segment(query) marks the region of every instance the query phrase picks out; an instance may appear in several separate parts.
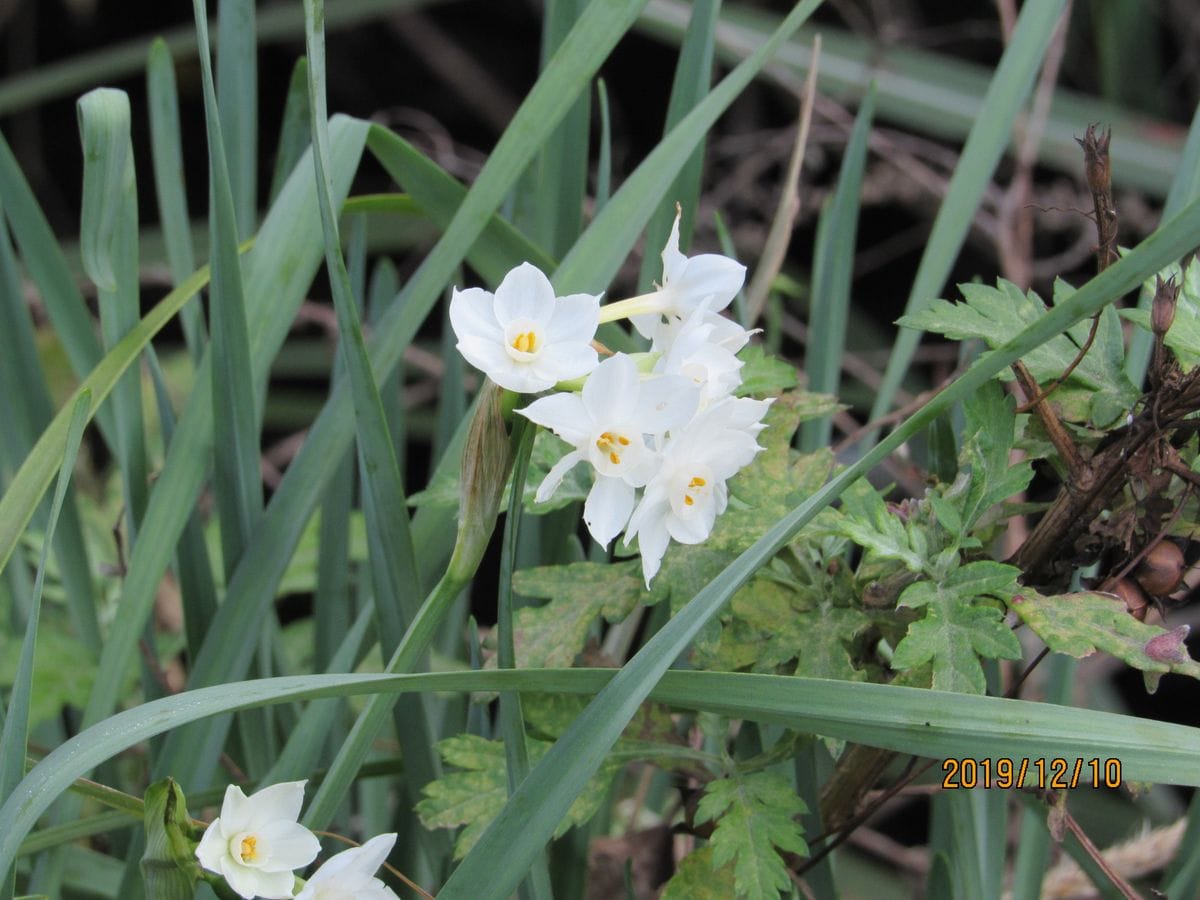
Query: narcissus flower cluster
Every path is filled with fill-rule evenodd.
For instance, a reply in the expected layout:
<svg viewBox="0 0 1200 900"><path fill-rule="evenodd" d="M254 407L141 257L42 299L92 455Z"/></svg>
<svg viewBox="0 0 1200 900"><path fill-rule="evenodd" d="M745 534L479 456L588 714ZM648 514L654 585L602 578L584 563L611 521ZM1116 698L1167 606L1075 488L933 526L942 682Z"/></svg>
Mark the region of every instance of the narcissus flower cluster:
<svg viewBox="0 0 1200 900"><path fill-rule="evenodd" d="M294 898L307 900L396 900L396 895L373 875L383 863L395 842L396 834L379 835L363 845L336 854L319 868L296 895L294 871L308 866L321 850L317 837L297 821L303 804L304 780L271 785L248 797L234 784L227 788L220 815L207 827L194 853L203 868L221 877L231 890L242 898Z"/></svg>
<svg viewBox="0 0 1200 900"><path fill-rule="evenodd" d="M679 251L678 213L662 256L663 282L652 293L600 307L600 296L580 294L557 298L547 276L526 262L506 275L494 295L477 287L452 293L450 317L462 355L500 386L519 393L536 393L585 377L580 391L558 390L515 411L564 439L572 448L552 467L536 492L538 502L550 499L572 467L585 463L592 469L593 483L584 505L584 520L593 538L605 548L624 530L626 547L637 538L647 587L659 569L670 540L688 544L704 542L728 502L726 482L762 449L756 442L769 402L732 396L741 383L739 352L748 342L751 333L721 314L744 284L745 267L716 253L687 257ZM640 334L652 341L649 354L616 353L601 361L592 342L599 324L628 317Z"/></svg>

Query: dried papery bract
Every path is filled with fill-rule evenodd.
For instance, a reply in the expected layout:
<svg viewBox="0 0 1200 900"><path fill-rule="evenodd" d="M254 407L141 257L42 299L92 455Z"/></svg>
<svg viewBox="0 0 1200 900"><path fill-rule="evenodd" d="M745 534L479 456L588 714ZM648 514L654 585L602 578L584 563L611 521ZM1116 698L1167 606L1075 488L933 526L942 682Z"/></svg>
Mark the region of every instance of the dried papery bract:
<svg viewBox="0 0 1200 900"><path fill-rule="evenodd" d="M470 427L464 448L461 467L458 533L454 550L447 572L448 576L468 579L473 576L487 547L500 510L502 497L511 464L510 444L502 413L503 389L488 379L481 390L477 410Z"/></svg>

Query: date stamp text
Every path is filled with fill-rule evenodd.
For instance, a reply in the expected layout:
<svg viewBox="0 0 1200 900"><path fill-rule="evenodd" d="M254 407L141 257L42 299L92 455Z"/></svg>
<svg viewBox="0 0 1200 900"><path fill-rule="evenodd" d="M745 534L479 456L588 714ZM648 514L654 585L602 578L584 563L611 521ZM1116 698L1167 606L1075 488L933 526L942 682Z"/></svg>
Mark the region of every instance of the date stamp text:
<svg viewBox="0 0 1200 900"><path fill-rule="evenodd" d="M942 761L942 789L998 788L1003 789L1030 787L1041 789L1118 788L1122 785L1122 768L1120 759L1110 758L990 758L951 757Z"/></svg>

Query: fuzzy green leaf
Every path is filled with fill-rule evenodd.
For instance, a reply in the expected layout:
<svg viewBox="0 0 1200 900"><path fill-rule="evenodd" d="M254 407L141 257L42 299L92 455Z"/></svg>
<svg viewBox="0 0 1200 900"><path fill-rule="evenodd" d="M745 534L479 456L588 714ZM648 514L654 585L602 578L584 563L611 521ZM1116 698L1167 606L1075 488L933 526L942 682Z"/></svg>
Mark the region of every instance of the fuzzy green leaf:
<svg viewBox="0 0 1200 900"><path fill-rule="evenodd" d="M639 602L653 602L661 597L661 593L645 591L639 561L627 561L611 565L585 562L520 570L513 575L513 590L528 597L545 598L550 601L539 607L522 607L514 612L514 642L518 667L523 668L570 667L584 646L588 629L598 615L610 622L616 622L628 616Z"/></svg>
<svg viewBox="0 0 1200 900"><path fill-rule="evenodd" d="M681 861L674 874L664 887L660 900L725 900L735 895L735 883L734 866L728 863L716 867L713 862L713 848L709 846L695 851Z"/></svg>
<svg viewBox="0 0 1200 900"><path fill-rule="evenodd" d="M430 828L450 828L465 825L455 844L454 859L463 858L508 800L505 752L502 741L490 741L476 735L462 734L439 742L437 748L444 761L459 770L427 784L423 789L424 797L415 808L424 826ZM606 797L608 785L620 766L614 764L604 764L571 806L566 816L556 829L555 836L561 836L570 826L584 823L595 813ZM529 740L530 764L536 764L552 745L546 742Z"/></svg>
<svg viewBox="0 0 1200 900"><path fill-rule="evenodd" d="M740 370L741 383L736 392L736 396L748 396L765 397L796 388L798 381L795 368L789 363L772 355L767 355L761 344L752 344L745 347L738 355L744 364ZM813 399L830 406L829 412L841 408L832 396L812 394Z"/></svg>
<svg viewBox="0 0 1200 900"><path fill-rule="evenodd" d="M1035 292L1024 293L1012 283L1000 279L996 288L980 284L963 284L959 286L965 302L957 304L938 299L919 312L901 317L899 324L938 333L955 340L981 339L994 349L1003 345L1045 314L1048 307ZM1119 318L1110 306L1103 311L1095 345L1073 371L1064 385L1052 395L1051 402L1065 418L1102 427L1109 424L1138 399L1140 393L1123 372L1123 346ZM1085 321L1046 342L1023 357L1023 361L1038 382L1043 384L1060 377L1077 354L1090 326ZM1074 290L1060 281L1055 288L1055 306L1060 305Z"/></svg>
<svg viewBox="0 0 1200 900"><path fill-rule="evenodd" d="M1010 456L1017 436L1014 400L1004 393L994 381L964 400L965 431L959 465L970 472L969 487L959 502L960 520L958 537L972 529L989 509L1026 488L1033 476L1032 466L1027 462L1010 465ZM954 496L952 491L947 494L948 500Z"/></svg>
<svg viewBox="0 0 1200 900"><path fill-rule="evenodd" d="M941 599L929 603L925 617L911 625L907 635L896 648L892 662L893 668L904 669L930 662L933 668L933 689L938 690L982 694L987 686L979 657L1018 659L1021 655L1020 645L1010 629L1005 626L1000 610L993 607L964 605L959 602Z"/></svg>
<svg viewBox="0 0 1200 900"><path fill-rule="evenodd" d="M788 889L791 883L784 863L776 849L793 853L807 853L802 827L794 818L806 811L806 806L795 793L788 781L776 773L763 771L740 777L720 779L709 783L699 803L695 819L698 824L718 820L710 841L713 851L713 868L718 869L734 859L735 890L739 897L777 899L780 891Z"/></svg>
<svg viewBox="0 0 1200 900"><path fill-rule="evenodd" d="M1029 588L1011 600L1012 609L1052 650L1080 658L1090 655L1098 650L1116 657L1143 672L1148 692L1154 692L1161 675L1170 671L1200 679L1200 664L1190 658L1183 640L1187 633L1186 625L1172 631L1138 621L1129 614L1123 601L1111 595L1095 592L1043 596Z"/></svg>

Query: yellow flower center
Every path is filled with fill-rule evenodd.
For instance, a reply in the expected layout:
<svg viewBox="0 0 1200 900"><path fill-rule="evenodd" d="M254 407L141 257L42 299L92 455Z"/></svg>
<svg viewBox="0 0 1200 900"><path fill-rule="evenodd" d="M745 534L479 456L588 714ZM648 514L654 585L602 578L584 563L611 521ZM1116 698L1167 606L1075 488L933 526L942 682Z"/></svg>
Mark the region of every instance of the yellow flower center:
<svg viewBox="0 0 1200 900"><path fill-rule="evenodd" d="M244 838L241 843L240 855L242 863L253 862L257 860L257 840L255 836L251 835Z"/></svg>
<svg viewBox="0 0 1200 900"><path fill-rule="evenodd" d="M685 505L690 506L694 505L694 499L693 492L704 487L707 483L705 479L699 476L693 476L689 482L685 492L684 499Z"/></svg>
<svg viewBox="0 0 1200 900"><path fill-rule="evenodd" d="M609 460L612 464L617 465L621 464L621 457L617 449L630 445L630 439L625 436L606 431L602 433L596 442L597 448L603 453L607 455Z"/></svg>
<svg viewBox="0 0 1200 900"><path fill-rule="evenodd" d="M519 352L526 353L532 353L536 351L538 342L537 335L534 331L530 330L517 335L512 342L511 346Z"/></svg>

